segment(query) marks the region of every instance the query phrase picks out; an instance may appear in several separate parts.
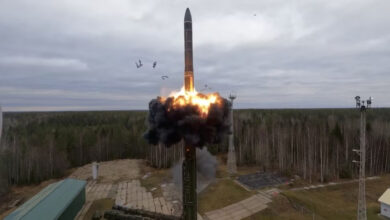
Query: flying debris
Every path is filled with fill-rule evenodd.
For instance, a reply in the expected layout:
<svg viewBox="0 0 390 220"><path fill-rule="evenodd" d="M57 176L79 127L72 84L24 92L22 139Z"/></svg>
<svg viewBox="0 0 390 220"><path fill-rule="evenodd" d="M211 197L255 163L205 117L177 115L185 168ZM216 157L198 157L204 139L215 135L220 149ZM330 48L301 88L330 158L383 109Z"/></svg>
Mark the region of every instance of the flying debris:
<svg viewBox="0 0 390 220"><path fill-rule="evenodd" d="M360 108L361 104L360 96L356 96L355 98L356 102L356 108Z"/></svg>
<svg viewBox="0 0 390 220"><path fill-rule="evenodd" d="M161 80L164 80L170 77L167 76L165 75L160 77L163 79Z"/></svg>
<svg viewBox="0 0 390 220"><path fill-rule="evenodd" d="M139 63L135 62L137 68L139 68L143 66L143 65L140 59L138 62Z"/></svg>
<svg viewBox="0 0 390 220"><path fill-rule="evenodd" d="M157 64L157 62L155 60L153 63L153 68L155 68Z"/></svg>
<svg viewBox="0 0 390 220"><path fill-rule="evenodd" d="M367 99L367 104L371 104L373 99L374 99L374 98L370 96L368 100Z"/></svg>
<svg viewBox="0 0 390 220"><path fill-rule="evenodd" d="M209 90L213 89L206 84L203 86L205 87L200 90L203 91L204 91L208 89Z"/></svg>

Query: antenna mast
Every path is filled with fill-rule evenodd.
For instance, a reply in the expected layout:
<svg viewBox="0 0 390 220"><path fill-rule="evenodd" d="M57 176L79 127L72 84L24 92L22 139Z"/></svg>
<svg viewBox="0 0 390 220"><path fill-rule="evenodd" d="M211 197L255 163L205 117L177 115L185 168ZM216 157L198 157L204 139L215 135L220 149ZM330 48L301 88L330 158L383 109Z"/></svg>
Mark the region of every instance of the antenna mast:
<svg viewBox="0 0 390 220"><path fill-rule="evenodd" d="M366 208L365 187L365 172L366 150L366 109L371 107L372 97L365 101L360 99L360 95L355 97L356 102L356 106L360 111L360 149L354 149L353 151L357 153L360 157L360 161L352 161L355 163L359 164L359 182L358 203L357 216L357 220L366 220L367 218Z"/></svg>
<svg viewBox="0 0 390 220"><path fill-rule="evenodd" d="M237 95L233 92L231 94L230 92L229 99L231 100L230 111L230 127L229 142L228 155L227 166L229 174L234 174L237 172L236 157L234 143L234 136L233 117L233 100L236 99Z"/></svg>

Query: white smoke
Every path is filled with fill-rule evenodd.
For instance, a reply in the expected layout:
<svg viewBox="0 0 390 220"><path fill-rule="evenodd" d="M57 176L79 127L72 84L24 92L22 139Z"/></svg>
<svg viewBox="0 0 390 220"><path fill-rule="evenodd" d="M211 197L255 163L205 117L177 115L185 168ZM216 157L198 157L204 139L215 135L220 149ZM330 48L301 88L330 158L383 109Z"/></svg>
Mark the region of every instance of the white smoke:
<svg viewBox="0 0 390 220"><path fill-rule="evenodd" d="M216 174L217 165L217 161L216 157L212 155L208 152L207 147L203 147L202 149L196 148L197 178L197 193L199 193L205 189L208 185L214 181ZM183 158L172 168L173 175L173 179L175 184L181 192L182 188L182 166Z"/></svg>

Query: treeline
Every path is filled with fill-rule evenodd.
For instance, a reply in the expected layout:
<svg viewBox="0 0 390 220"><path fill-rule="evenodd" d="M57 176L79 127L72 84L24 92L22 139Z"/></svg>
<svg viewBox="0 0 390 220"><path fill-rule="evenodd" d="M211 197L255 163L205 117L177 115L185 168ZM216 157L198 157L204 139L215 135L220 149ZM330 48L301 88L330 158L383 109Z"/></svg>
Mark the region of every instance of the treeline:
<svg viewBox="0 0 390 220"><path fill-rule="evenodd" d="M26 184L40 182L49 178L63 176L66 170L71 167L81 166L92 161L103 161L124 158L144 158L148 147L142 136L146 129L145 117L147 113L143 111L117 111L113 112L74 112L52 113L4 113L4 131L0 148L0 184Z"/></svg>
<svg viewBox="0 0 390 220"><path fill-rule="evenodd" d="M236 111L234 119L235 141L237 160L239 164L257 164L265 170L274 170L289 175L298 175L305 179L312 181L327 181L342 178L349 178L357 175L358 167L351 161L359 160L359 156L351 150L359 148L360 112L355 109L328 109L304 110L244 110ZM374 175L390 172L390 109L372 109L367 111L366 170L366 175Z"/></svg>
<svg viewBox="0 0 390 220"><path fill-rule="evenodd" d="M4 113L4 130L0 148L0 194L11 184L28 184L63 175L68 168L83 165L92 161L101 161L124 158L143 158L148 160L151 165L158 167L170 167L174 162L179 160L182 154L182 143L167 149L163 146L149 146L142 137L147 128L146 111L109 111L105 112L64 112L42 113ZM358 157L351 149L359 147L359 112L354 109L321 109L317 110L238 110L234 112L235 144L238 164L257 164L264 170L270 170L279 171L287 175L298 175L305 179L316 181L325 181L342 177L353 177L356 173L357 167L351 162ZM374 109L367 112L367 171L370 176L390 171L390 109ZM219 145L209 146L209 150L213 153L227 153L227 140Z"/></svg>

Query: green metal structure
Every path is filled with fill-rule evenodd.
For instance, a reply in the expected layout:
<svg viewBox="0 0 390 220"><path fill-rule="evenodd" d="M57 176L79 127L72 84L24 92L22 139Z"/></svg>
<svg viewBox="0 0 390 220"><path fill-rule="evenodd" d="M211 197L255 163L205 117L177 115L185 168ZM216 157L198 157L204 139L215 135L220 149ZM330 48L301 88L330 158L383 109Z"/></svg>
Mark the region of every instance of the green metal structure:
<svg viewBox="0 0 390 220"><path fill-rule="evenodd" d="M197 193L196 191L197 187L197 183L196 152L196 147L185 146L184 153L185 157L182 166L182 170L183 192L183 220L197 220Z"/></svg>
<svg viewBox="0 0 390 220"><path fill-rule="evenodd" d="M73 179L67 179L51 184L45 188L36 195L26 202L5 218L5 220L30 220L34 219L41 220L52 220L56 219L63 220L74 219L77 214L81 209L85 202L85 191L86 181Z"/></svg>

